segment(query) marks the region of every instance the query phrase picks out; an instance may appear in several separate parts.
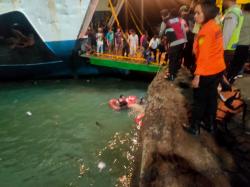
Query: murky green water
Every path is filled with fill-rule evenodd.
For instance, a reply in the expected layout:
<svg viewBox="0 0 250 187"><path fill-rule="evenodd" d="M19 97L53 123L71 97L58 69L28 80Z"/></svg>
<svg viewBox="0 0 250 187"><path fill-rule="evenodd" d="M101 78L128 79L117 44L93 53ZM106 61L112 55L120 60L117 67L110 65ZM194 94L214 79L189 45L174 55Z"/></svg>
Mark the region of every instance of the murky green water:
<svg viewBox="0 0 250 187"><path fill-rule="evenodd" d="M0 185L2 187L47 187L80 186L85 187L89 186L104 187L111 187L119 184L117 179L121 176L127 173L128 161L126 152L129 148L129 141L125 140L131 138L131 131L135 126L133 120L129 118L126 111L118 112L114 112L109 108L107 103L110 98L117 97L121 94L143 96L145 93L148 85L147 83L127 81L116 79L94 79L89 81L85 80L59 80L33 82L0 84ZM101 172L97 166L100 161L105 162L106 166ZM119 145L114 140L119 140ZM111 144L115 142L115 146Z"/></svg>

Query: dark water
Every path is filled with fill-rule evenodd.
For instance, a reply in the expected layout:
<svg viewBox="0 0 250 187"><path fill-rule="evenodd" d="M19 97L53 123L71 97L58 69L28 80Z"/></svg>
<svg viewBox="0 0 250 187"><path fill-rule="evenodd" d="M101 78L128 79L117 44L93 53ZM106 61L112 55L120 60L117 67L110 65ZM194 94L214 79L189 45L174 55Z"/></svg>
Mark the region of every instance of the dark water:
<svg viewBox="0 0 250 187"><path fill-rule="evenodd" d="M121 94L143 96L146 92L148 83L121 80L117 79L95 79L91 80L58 80L0 84L0 155L0 187L35 187L88 186L121 186L118 180L122 175L128 175L131 170L129 167L131 158L131 149L136 131L135 125L132 118L128 116L127 111L115 112L109 108L107 103L109 99L117 97ZM98 167L99 162L103 162L107 165L102 171Z"/></svg>

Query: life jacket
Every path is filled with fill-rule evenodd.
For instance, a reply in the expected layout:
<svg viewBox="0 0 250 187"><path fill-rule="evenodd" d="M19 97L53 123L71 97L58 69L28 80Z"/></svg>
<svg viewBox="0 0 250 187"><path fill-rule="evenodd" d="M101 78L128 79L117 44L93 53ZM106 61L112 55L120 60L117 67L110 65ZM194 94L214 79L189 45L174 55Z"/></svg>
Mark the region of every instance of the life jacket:
<svg viewBox="0 0 250 187"><path fill-rule="evenodd" d="M238 19L238 23L236 27L233 31L232 35L226 47L226 50L235 50L237 46L239 40L241 28L243 23L244 18L242 12L240 8L236 6L234 6L230 8L226 11L225 16L226 18L227 14L233 13L232 14L236 15Z"/></svg>
<svg viewBox="0 0 250 187"><path fill-rule="evenodd" d="M167 21L166 24L166 28L165 33L167 37L169 42L171 43L175 41L182 40L186 39L185 38L185 34L182 27L182 23L180 18L176 17L177 18L172 18Z"/></svg>
<svg viewBox="0 0 250 187"><path fill-rule="evenodd" d="M223 91L219 92L219 97L217 111L216 116L216 120L220 122L227 122L234 115L242 113L242 124L244 124L246 111L247 106L243 99L241 97L240 91L238 90L233 90L231 91Z"/></svg>

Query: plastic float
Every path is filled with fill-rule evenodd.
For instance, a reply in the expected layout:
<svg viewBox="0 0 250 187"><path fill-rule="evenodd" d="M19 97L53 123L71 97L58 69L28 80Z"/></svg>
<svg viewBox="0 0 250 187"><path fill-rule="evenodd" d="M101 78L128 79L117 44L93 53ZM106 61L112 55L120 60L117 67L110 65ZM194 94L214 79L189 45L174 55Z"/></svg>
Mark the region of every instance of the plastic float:
<svg viewBox="0 0 250 187"><path fill-rule="evenodd" d="M143 121L142 121L144 116L146 115L143 113L142 113L137 116L136 117L134 120L137 125L141 127L142 125L143 127Z"/></svg>
<svg viewBox="0 0 250 187"><path fill-rule="evenodd" d="M110 100L109 101L109 106L114 110L118 111L124 109L126 109L130 107L134 104L137 103L137 96L129 96L125 98L125 100L127 103L128 104L124 105L121 106L118 100L118 99L113 98Z"/></svg>
<svg viewBox="0 0 250 187"><path fill-rule="evenodd" d="M138 98L136 97L138 96L128 96L126 99L127 105L128 103L128 108L132 105L137 103Z"/></svg>

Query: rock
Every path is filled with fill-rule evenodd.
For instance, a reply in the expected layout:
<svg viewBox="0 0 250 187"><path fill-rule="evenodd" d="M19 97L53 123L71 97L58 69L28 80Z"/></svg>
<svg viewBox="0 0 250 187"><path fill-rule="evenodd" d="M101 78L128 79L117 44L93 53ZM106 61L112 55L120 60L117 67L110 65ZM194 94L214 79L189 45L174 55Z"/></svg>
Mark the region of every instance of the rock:
<svg viewBox="0 0 250 187"><path fill-rule="evenodd" d="M213 136L202 129L199 136L195 137L185 132L182 127L184 124L188 124L189 111L192 99L191 89L188 85L191 79L186 71L182 70L177 80L173 82L166 81L163 77L163 72L159 73L152 82L148 90L148 94L147 98L148 104L145 110L144 126L141 131L141 157L139 180L134 186L140 186L144 187L151 186L157 187L174 186L221 186L225 187L229 186L246 185L250 185L249 174L246 169L241 167L238 161L243 158L242 154L237 152L236 145L238 144L236 138L228 133L219 129L218 136ZM238 148L245 153L248 151L248 146L245 145ZM234 134L242 136L243 131L239 130ZM240 142L246 142L241 139ZM245 165L250 163L246 161Z"/></svg>

